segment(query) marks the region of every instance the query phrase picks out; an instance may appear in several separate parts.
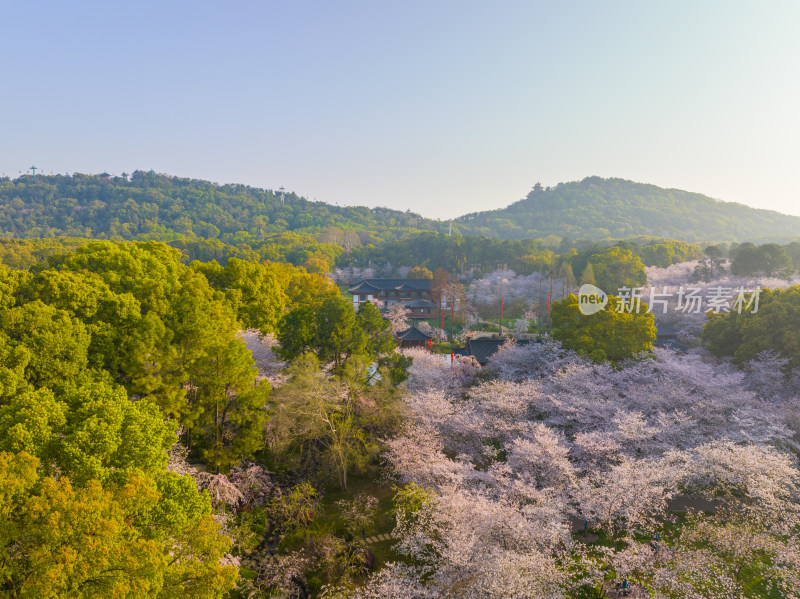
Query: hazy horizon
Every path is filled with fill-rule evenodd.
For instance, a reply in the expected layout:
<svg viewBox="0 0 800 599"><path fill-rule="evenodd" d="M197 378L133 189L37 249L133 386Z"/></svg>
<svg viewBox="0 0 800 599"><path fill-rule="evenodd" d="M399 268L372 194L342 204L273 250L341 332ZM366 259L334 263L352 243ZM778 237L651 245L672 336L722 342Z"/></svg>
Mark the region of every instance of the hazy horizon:
<svg viewBox="0 0 800 599"><path fill-rule="evenodd" d="M713 198L800 216L794 169L800 158L799 78L794 76L800 44L793 31L800 5L788 1L756 6L742 1L659 5L582 2L560 5L508 2L490 5L479 3L248 3L224 7L211 2L121 5L90 2L71 5L45 1L3 7L6 30L0 41L9 91L0 99L0 173L15 178L33 164L46 173L153 170L179 176L276 189L282 186L308 198L340 205L386 206L444 220L472 212L502 208L524 197L537 180L547 187L592 176L612 177L704 194Z"/></svg>

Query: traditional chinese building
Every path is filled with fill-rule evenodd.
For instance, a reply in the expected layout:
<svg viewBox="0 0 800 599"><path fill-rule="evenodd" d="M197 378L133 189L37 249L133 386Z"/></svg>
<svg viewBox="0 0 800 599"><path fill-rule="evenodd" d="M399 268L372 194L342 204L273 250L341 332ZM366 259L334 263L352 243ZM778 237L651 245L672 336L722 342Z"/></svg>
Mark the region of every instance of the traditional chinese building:
<svg viewBox="0 0 800 599"><path fill-rule="evenodd" d="M656 322L657 331L657 335L656 339L663 342L674 342L677 340L677 336L678 330L673 326L669 324L665 323L660 323Z"/></svg>
<svg viewBox="0 0 800 599"><path fill-rule="evenodd" d="M657 329L657 335L653 345L659 347L672 349L680 353L686 353L689 348L688 346L678 342L677 339L678 330L674 327L665 323L656 323Z"/></svg>
<svg viewBox="0 0 800 599"><path fill-rule="evenodd" d="M399 279L380 278L376 279L364 279L349 289L348 292L352 294L353 304L356 309L364 302L376 302L382 311L395 304L400 303L406 307L408 318L425 319L433 317L434 304L430 299L430 279Z"/></svg>
<svg viewBox="0 0 800 599"><path fill-rule="evenodd" d="M430 348L433 342L433 338L420 330L416 326L412 326L408 329L398 333L395 337L400 348L409 347L423 347Z"/></svg>

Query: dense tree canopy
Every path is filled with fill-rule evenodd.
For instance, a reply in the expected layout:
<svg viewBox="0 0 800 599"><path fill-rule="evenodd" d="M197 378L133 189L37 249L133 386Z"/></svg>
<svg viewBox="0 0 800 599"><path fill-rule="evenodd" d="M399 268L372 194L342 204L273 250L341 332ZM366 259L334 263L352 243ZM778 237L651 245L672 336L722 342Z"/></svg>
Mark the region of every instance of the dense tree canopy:
<svg viewBox="0 0 800 599"><path fill-rule="evenodd" d="M342 489L346 489L349 472L364 469L370 459L376 457L380 448L379 439L396 428L403 412L398 405L398 392L388 379L373 387L348 385L346 380L329 378L320 370L318 361L313 354L305 354L294 362L288 371L290 378L288 383L275 392L274 413L268 427L273 449L279 452L284 460L290 460L307 469L321 468L332 473Z"/></svg>
<svg viewBox="0 0 800 599"><path fill-rule="evenodd" d="M236 568L219 564L230 545L229 538L217 534L218 526L211 517L209 499L198 495L193 482L183 486L198 498L193 502L166 502L161 499L174 489L161 489L153 480L135 473L125 481L104 486L94 479L76 487L66 476L56 479L42 476L35 458L23 451L18 453L0 452L0 513L4 522L0 530L1 588L14 597L138 597L147 596L168 598L177 597L218 598L233 585L237 575Z"/></svg>
<svg viewBox="0 0 800 599"><path fill-rule="evenodd" d="M0 180L0 237L51 237L60 235L112 239L155 239L163 241L178 239L219 239L233 243L247 243L284 231L302 230L318 234L325 230L333 243L349 246L343 231L362 231L366 240L390 230L444 229L446 225L409 213L384 208L340 207L299 197L296 193L260 189L236 184L222 185L200 180L175 177L136 170L130 177L103 177L80 174L27 177ZM340 227L344 238L338 238L329 231L331 226ZM357 244L363 240L356 235Z"/></svg>
<svg viewBox="0 0 800 599"><path fill-rule="evenodd" d="M594 254L589 258L589 262L592 266L594 278L598 286L605 291L613 294L623 287L641 287L647 284L647 280L643 262L629 250L615 246L602 253Z"/></svg>
<svg viewBox="0 0 800 599"><path fill-rule="evenodd" d="M638 235L651 235L693 242L712 241L743 241L748 238L785 236L796 237L800 234L800 219L766 210L757 210L741 204L720 202L704 195L612 178L588 177L580 181L560 184L552 188L531 191L526 198L505 208L466 215L456 219L453 226L465 233L510 239L539 238L549 236L592 239L627 238Z"/></svg>
<svg viewBox="0 0 800 599"><path fill-rule="evenodd" d="M630 252L641 266L669 266L673 263L702 258L701 247L681 241L645 238L628 241L607 241L602 244L584 241L572 243L568 241L559 248L560 257L552 250L546 247L543 239L504 240L485 237L453 236L437 233L426 232L403 239L359 247L338 256L336 263L339 267L390 264L395 266L414 265L434 271L440 269L457 275L472 270L484 272L506 266L521 275L544 272L568 262L576 274L582 273L593 255L605 255L616 247L621 251ZM572 250L573 246L580 251Z"/></svg>
<svg viewBox="0 0 800 599"><path fill-rule="evenodd" d="M618 297L609 295L606 308L594 314L586 315L581 313L578 304L578 298L574 295L570 295L562 301L553 303L551 313L554 338L562 342L563 347L584 355L596 362L603 362L607 360L617 363L633 357L650 349L656 337L656 332L653 315L646 311L646 305L637 310L635 306L629 311Z"/></svg>
<svg viewBox="0 0 800 599"><path fill-rule="evenodd" d="M390 322L382 318L376 307L370 303L363 303L356 312L351 302L339 297L325 299L318 308L305 306L296 308L285 315L279 328L278 339L281 345L278 353L287 360L294 360L312 351L321 362L331 364L334 372L342 374L348 369L359 369L373 363L397 384L405 378L405 368L409 363L403 356L394 352L395 345Z"/></svg>
<svg viewBox="0 0 800 599"><path fill-rule="evenodd" d="M363 266L387 263L425 268L431 271L441 268L453 273L462 272L471 268L496 268L539 250L539 243L533 240L507 241L482 237L467 237L430 232L423 232L408 238L376 245L369 245L358 247L338 257L337 266Z"/></svg>
<svg viewBox="0 0 800 599"><path fill-rule="evenodd" d="M598 243L569 240L583 235L581 220L551 239L507 241L461 235L482 228L481 216L455 223L453 235L409 213L327 207L286 194L137 173L131 178L47 177L0 181L0 194L17 194L3 206L0 225L17 235L89 234L117 240L39 239L0 242L0 595L15 597L346 597L581 598L613 595L611 584L625 578L653 596L719 598L797 595L800 584L797 386L799 288L763 292L759 306L710 318L703 337L718 356L733 356L746 370L652 348L654 316L611 295L605 310L584 317L571 290L586 281L608 290L646 285L644 265L670 266L685 285L693 274L712 279L724 270L727 250L655 238L670 231L660 220L646 238ZM505 299L506 316L516 301L520 336L551 307L554 342L505 344L483 369L472 359L417 350L397 351L390 325L370 302L356 308L325 275L335 261L355 276L390 261L398 276L432 276L433 298L463 307ZM800 245L744 245L731 247L734 274L786 275L800 258ZM611 220L624 213L623 184L596 180L578 189L603 197ZM676 517L670 505L683 494L712 507L708 512ZM541 221L574 208L559 188L550 191ZM484 232L515 231L527 225L523 214ZM394 539L372 549L367 535L391 532ZM666 212L684 204L671 191ZM636 216L624 236L637 233ZM594 232L604 224L595 212Z"/></svg>
<svg viewBox="0 0 800 599"><path fill-rule="evenodd" d="M136 170L130 177L106 177L77 174L0 179L0 237L51 237L60 235L112 239L157 239L161 241L219 239L232 244L252 243L270 235L293 231L313 233L327 244L350 250L358 245L376 243L422 231L434 231L508 239L565 238L597 240L645 235L681 239L688 241L741 241L750 238L800 235L800 219L732 203L722 203L702 195L621 180L595 177L530 192L527 198L502 209L464 215L449 223L427 219L413 213L383 208L341 207L308 200L290 192L260 189L236 184L223 185ZM436 263L431 269L441 266L454 271L454 267ZM312 248L297 248L301 252L314 253Z"/></svg>
<svg viewBox="0 0 800 599"><path fill-rule="evenodd" d="M752 294L747 294L748 301L743 304L741 314L737 308L726 314L713 315L703 328L703 339L713 353L719 356L733 356L741 366L753 360L763 351L772 351L787 359L792 367L800 367L800 286L795 285L785 289L763 290L759 294L757 307L754 300L751 304Z"/></svg>
<svg viewBox="0 0 800 599"><path fill-rule="evenodd" d="M401 484L394 489L396 552L402 557L368 578L365 586L333 595L355 599L450 597L466 599L644 597L716 599L790 597L800 592L800 554L796 541L800 512L800 477L795 452L798 431L796 381L787 384L775 359L757 360L745 371L659 348L645 359L616 366L593 363L551 342L537 344L508 344L491 357L489 368L454 378L454 367L416 351L406 401L411 411L409 426L388 444L387 458Z"/></svg>
<svg viewBox="0 0 800 599"><path fill-rule="evenodd" d="M783 276L788 277L798 270L784 248L774 243L757 246L751 243L744 243L735 248L732 253L731 272L737 276L753 276L761 274L768 277L777 276Z"/></svg>
<svg viewBox="0 0 800 599"><path fill-rule="evenodd" d="M0 588L14 597L87 596L220 597L236 581L237 569L221 562L230 548L230 538L220 534L207 497L199 492L194 480L167 471L168 449L175 444L178 424L183 424L188 434L200 435L211 452L209 463L226 465L216 450L213 426L201 418L190 419L191 394L181 393L179 385L198 380L172 376L179 353L177 343L191 314L180 298L199 281L172 250L160 245L119 246L102 242L53 260L31 272L1 272L0 335L0 476L2 516ZM136 368L147 370L152 387L186 403L165 405L161 394L133 393L125 386L136 387ZM224 385L238 371L214 353L208 359L226 370L213 372L215 385ZM231 401L256 391L250 376L225 397ZM229 331L215 331L229 345L236 340L236 318L228 307ZM170 373L152 370L153 360L172 365ZM229 420L243 419L243 409L229 409ZM202 360L195 359L186 373L202 370ZM220 344L216 343L200 348L206 357ZM243 365L238 372L252 372L252 357ZM176 326L169 316L177 311L183 326ZM218 393L208 385L206 392L218 403ZM246 419L255 419L260 438L261 423L249 411ZM181 418L165 418L169 407ZM206 283L206 301L215 294ZM210 303L206 305L210 317L216 316ZM217 310L217 325L226 312ZM264 414L264 397L257 413ZM235 448L245 454L253 448Z"/></svg>
<svg viewBox="0 0 800 599"><path fill-rule="evenodd" d="M251 328L273 335L285 309L302 306L317 309L339 293L326 278L286 264L251 262L232 256L223 267L216 262L187 264L180 251L156 242L122 243L99 241L41 255L28 271L0 266L0 448L1 508L7 520L2 530L2 590L21 596L222 597L237 579L237 569L230 564L231 538L220 534L209 499L186 469L166 470L177 432L193 458L205 464L210 476L220 476L265 447L264 427L268 417L269 382L257 378L253 356L241 338L241 330ZM361 348L370 352L386 351L386 336L372 314L357 316L362 326Z"/></svg>

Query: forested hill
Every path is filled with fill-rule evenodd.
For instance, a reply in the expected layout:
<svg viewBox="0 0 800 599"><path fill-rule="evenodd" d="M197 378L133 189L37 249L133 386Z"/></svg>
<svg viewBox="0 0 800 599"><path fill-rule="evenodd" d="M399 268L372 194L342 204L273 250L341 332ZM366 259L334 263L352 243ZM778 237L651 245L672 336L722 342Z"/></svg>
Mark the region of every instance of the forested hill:
<svg viewBox="0 0 800 599"><path fill-rule="evenodd" d="M709 241L742 241L753 239L800 236L800 218L729 202L722 202L700 194L613 178L590 177L578 182L563 183L551 188L532 191L526 198L502 209L469 214L456 220L461 233L509 239L539 238L553 235L575 239L630 238L639 234L694 242Z"/></svg>
<svg viewBox="0 0 800 599"><path fill-rule="evenodd" d="M342 207L308 200L290 192L283 193L236 184L220 185L206 181L138 171L129 176L57 175L0 179L0 237L43 238L58 236L121 239L152 239L166 241L189 238L219 239L228 243L248 243L287 231L304 232L348 250L361 244L377 244L425 231L447 232L449 224L412 213L384 208ZM456 220L452 229L462 234L505 239L531 239L552 237L590 240L619 239L647 236L700 242L760 240L800 236L800 218L715 200L703 195L622 180L593 177L531 192L527 198L502 209L470 214Z"/></svg>
<svg viewBox="0 0 800 599"><path fill-rule="evenodd" d="M0 179L0 237L44 237L61 236L121 239L148 239L169 240L181 237L219 238L229 242L240 242L286 231L319 232L332 225L347 230L358 230L373 234L354 238L352 244L381 240L381 232L391 229L395 231L444 230L447 225L412 213L381 208L341 207L305 199L290 192L285 193L239 185L219 185L207 181L175 177L137 170L131 176L113 177L82 175L22 176L15 180Z"/></svg>

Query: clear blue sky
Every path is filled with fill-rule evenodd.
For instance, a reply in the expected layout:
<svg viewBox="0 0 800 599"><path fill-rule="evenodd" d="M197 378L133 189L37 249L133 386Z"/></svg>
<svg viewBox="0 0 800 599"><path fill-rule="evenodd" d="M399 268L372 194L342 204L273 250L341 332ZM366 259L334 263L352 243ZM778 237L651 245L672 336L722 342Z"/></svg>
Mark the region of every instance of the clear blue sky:
<svg viewBox="0 0 800 599"><path fill-rule="evenodd" d="M4 83L0 98L0 173L15 177L34 163L45 172L122 173L144 168L182 176L276 188L283 186L305 196L339 204L383 205L442 218L506 205L524 196L537 180L548 186L593 175L618 177L695 191L723 199L800 215L797 174L800 161L800 2L691 1L649 2L324 1L240 2L34 2L0 2L0 56Z"/></svg>

